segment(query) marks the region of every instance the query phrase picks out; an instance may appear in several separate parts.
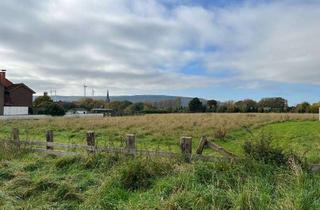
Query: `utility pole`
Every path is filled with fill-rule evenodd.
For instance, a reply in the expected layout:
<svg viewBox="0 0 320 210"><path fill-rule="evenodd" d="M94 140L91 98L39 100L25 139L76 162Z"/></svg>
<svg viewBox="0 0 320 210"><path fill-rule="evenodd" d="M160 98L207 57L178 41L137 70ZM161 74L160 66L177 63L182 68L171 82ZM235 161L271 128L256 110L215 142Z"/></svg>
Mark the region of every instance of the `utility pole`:
<svg viewBox="0 0 320 210"><path fill-rule="evenodd" d="M92 97L94 97L95 91L92 87Z"/></svg>

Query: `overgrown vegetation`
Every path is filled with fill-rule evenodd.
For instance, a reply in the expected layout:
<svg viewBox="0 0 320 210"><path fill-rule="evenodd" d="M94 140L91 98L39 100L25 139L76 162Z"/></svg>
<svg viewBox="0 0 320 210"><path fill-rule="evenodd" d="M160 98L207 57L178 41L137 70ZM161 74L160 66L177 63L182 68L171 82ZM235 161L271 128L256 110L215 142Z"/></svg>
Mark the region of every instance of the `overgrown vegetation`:
<svg viewBox="0 0 320 210"><path fill-rule="evenodd" d="M317 121L312 121L314 115L266 115L262 114L240 115L204 115L200 114L188 115L155 115L93 119L58 119L15 121L0 122L1 138L9 137L12 126L20 128L20 139L44 139L45 130L54 129L56 142L66 141L71 143L84 141L86 130L95 130L98 144L103 145L108 143L116 144L116 139L121 140L125 133L137 133L138 148L146 143L149 149L160 144L164 150L166 145L176 146L180 136L189 135L194 137L194 147L197 147L197 137L203 134L220 145L241 156L241 161L227 162L223 161L186 163L181 160L148 158L116 155L96 154L87 154L63 157L33 153L26 148L17 149L16 145L8 145L0 147L0 209L320 209L320 175L310 173L304 162L305 157L309 163L319 162L318 140L320 125ZM254 140L245 144L246 139Z"/></svg>
<svg viewBox="0 0 320 210"><path fill-rule="evenodd" d="M22 153L16 151L17 155L9 160L2 156L0 162L0 209L7 209L133 209L320 209L319 199L320 191L320 176L301 170L298 174L290 167L283 167L276 164L257 161L248 157L238 162L217 161L213 162L194 162L190 164L176 160L145 158L138 157L112 156L102 154L64 157L44 156L34 153ZM264 145L263 148L270 148Z"/></svg>
<svg viewBox="0 0 320 210"><path fill-rule="evenodd" d="M245 142L244 146L243 146L245 154L249 157L267 164L274 164L280 166L288 164L289 156L284 153L281 149L272 147L271 144L270 139L263 138L255 142L249 141Z"/></svg>

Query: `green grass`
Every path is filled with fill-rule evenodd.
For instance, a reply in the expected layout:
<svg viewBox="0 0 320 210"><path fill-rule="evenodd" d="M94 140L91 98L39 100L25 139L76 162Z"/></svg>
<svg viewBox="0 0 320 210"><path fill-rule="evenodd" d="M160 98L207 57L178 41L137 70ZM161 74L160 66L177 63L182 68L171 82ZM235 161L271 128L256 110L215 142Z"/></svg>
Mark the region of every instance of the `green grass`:
<svg viewBox="0 0 320 210"><path fill-rule="evenodd" d="M239 162L195 162L188 164L180 160L117 156L112 156L104 154L61 157L50 156L31 152L27 150L18 150L12 146L0 147L0 209L173 209L320 209L320 174L312 174L306 170L295 169L288 166L279 166L261 163L245 158ZM116 118L112 121L102 121L95 126L101 146L104 139L114 139L115 146L121 146L120 140L125 133L134 131L137 135L139 146L149 143L147 148L154 148L158 146L165 151L170 144L173 149L178 150L179 137L184 134L193 134L195 148L202 133L207 133L209 138L227 149L244 157L242 146L246 140L256 141L262 138L270 138L273 146L282 148L287 153L292 152L306 158L309 163L320 163L319 148L320 122L310 119L289 119L281 120L277 119L268 120L269 116L252 120L252 116L243 118L240 123L229 124L225 126L228 135L223 139L215 139L213 130L221 124L210 125L217 119L212 116L183 116L177 121L186 118L182 124L170 125L158 123L162 129L158 131L154 125L149 125L157 116L138 118L132 118L138 125L133 122L126 122L127 118ZM84 142L85 131L92 129L85 126L90 124L80 120L63 121L55 119L49 122L45 121L11 121L0 126L0 137L5 138L9 135L11 127L20 127L21 138L27 139L26 130L32 138L38 138L44 140L44 134L47 129L54 129L56 141L71 143L79 143ZM170 115L172 122L176 122L176 116ZM230 117L226 115L221 118Z"/></svg>
<svg viewBox="0 0 320 210"><path fill-rule="evenodd" d="M255 114L254 115L236 114L204 114L194 115L186 114L176 115L171 114L167 115L151 115L132 117L100 118L96 119L70 119L56 118L44 120L32 120L6 121L0 122L0 139L6 139L10 138L10 132L12 128L16 127L20 129L20 140L37 140L44 141L46 130L54 130L54 140L57 142L85 144L85 138L87 130L94 130L97 144L101 146L124 147L125 134L132 133L136 134L136 140L137 148L141 149L173 151L179 152L179 140L181 136L193 136L193 151L195 151L198 145L201 136L206 135L210 140L215 141L220 145L239 155L243 154L241 145L246 141L254 139L259 139L264 135L271 139L273 144L282 148L288 152L292 151L312 162L320 162L320 158L318 154L320 147L320 143L318 140L320 136L320 122L316 121L314 115ZM226 137L222 139L216 139L215 134L216 130L221 128L226 131ZM215 154L210 150L205 150L204 154ZM252 134L247 131L250 130Z"/></svg>
<svg viewBox="0 0 320 210"><path fill-rule="evenodd" d="M248 160L237 163L219 162L196 162L189 164L183 162L163 159L137 158L133 159L129 157L100 155L94 156L79 156L59 158L50 156L43 156L33 153L26 154L9 160L1 159L0 165L0 209L7 209L320 209L320 176L301 171L297 173L286 168L263 164Z"/></svg>
<svg viewBox="0 0 320 210"><path fill-rule="evenodd" d="M243 129L235 131L229 134L226 139L221 141L217 141L218 144L240 155L244 153L241 146L246 141L259 139L263 136L270 139L272 143L275 147L279 147L287 152L293 152L299 155L299 156L307 158L311 162L316 163L320 163L320 157L319 153L320 149L320 121L288 121L290 122L273 123L251 130L252 134L249 133Z"/></svg>

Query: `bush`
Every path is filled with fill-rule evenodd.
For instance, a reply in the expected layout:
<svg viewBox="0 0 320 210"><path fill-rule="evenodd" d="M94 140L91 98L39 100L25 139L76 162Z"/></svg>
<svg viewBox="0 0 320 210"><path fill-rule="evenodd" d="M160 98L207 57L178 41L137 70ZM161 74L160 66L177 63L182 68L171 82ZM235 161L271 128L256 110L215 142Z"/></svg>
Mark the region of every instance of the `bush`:
<svg viewBox="0 0 320 210"><path fill-rule="evenodd" d="M53 104L49 105L45 111L45 113L50 115L53 116L63 116L65 115L65 111L62 106L58 105L60 104L52 103Z"/></svg>
<svg viewBox="0 0 320 210"><path fill-rule="evenodd" d="M267 164L274 164L280 166L287 165L290 158L294 158L300 165L302 162L298 156L294 154L285 154L282 149L272 147L271 144L270 140L265 138L263 138L261 139L255 143L248 141L244 143L243 147L245 154L249 157Z"/></svg>

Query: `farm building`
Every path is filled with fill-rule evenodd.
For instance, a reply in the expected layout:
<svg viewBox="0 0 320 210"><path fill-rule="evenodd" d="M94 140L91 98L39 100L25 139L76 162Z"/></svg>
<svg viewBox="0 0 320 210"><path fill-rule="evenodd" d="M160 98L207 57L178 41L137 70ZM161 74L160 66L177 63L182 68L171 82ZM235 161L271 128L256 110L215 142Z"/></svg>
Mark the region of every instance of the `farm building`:
<svg viewBox="0 0 320 210"><path fill-rule="evenodd" d="M88 111L86 109L80 108L72 108L74 109L70 109L66 114L67 115L84 115L88 114Z"/></svg>
<svg viewBox="0 0 320 210"><path fill-rule="evenodd" d="M19 83L15 84L6 78L6 72L5 70L1 70L0 75L0 115L27 115L32 105L34 91L23 83Z"/></svg>

